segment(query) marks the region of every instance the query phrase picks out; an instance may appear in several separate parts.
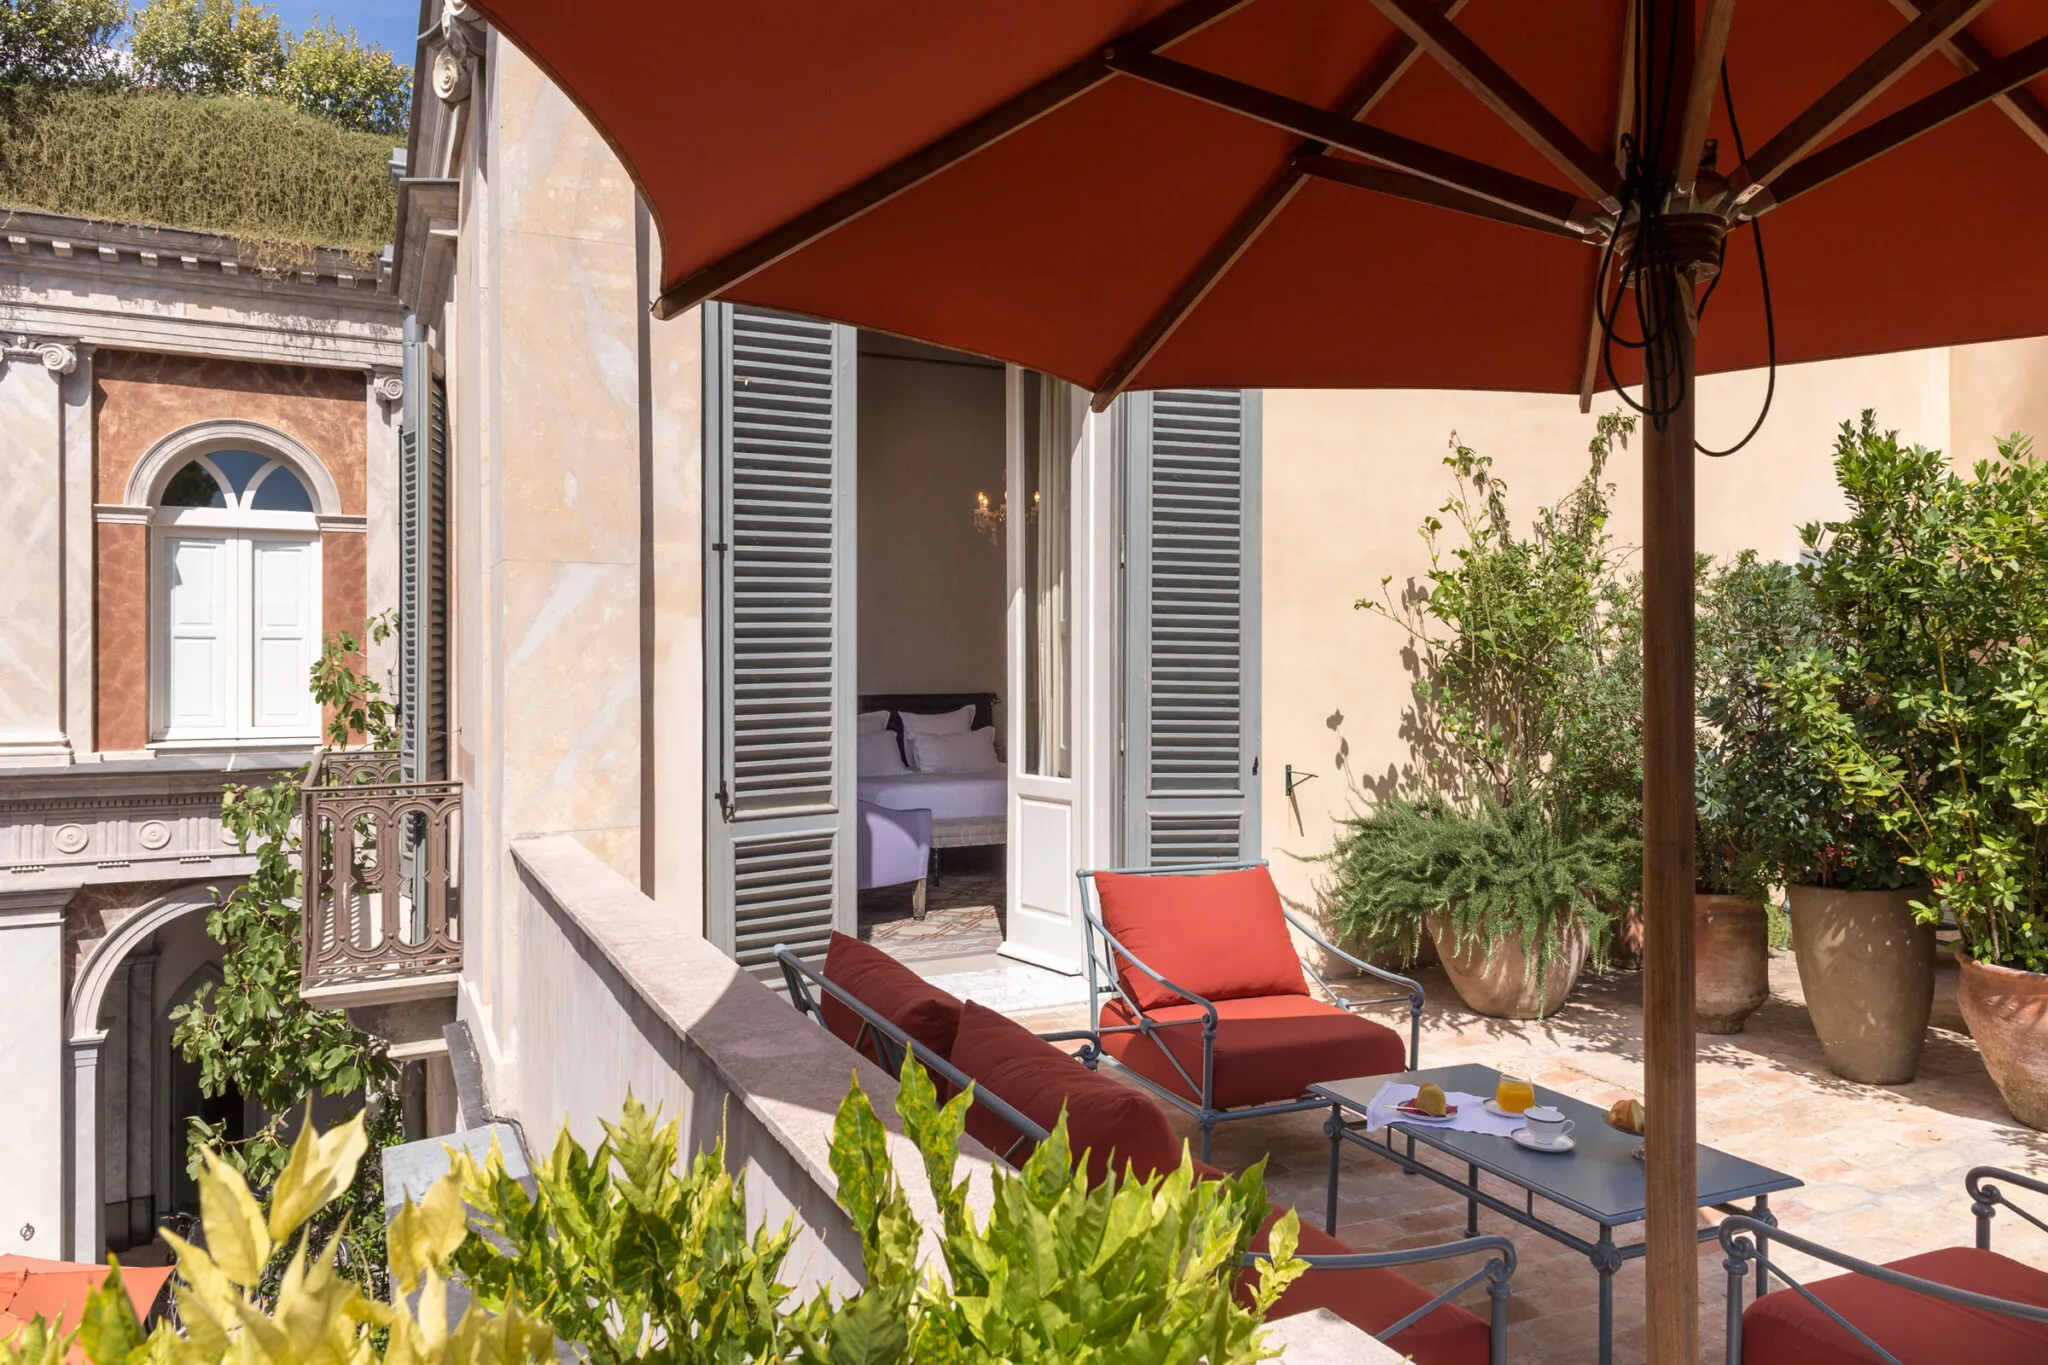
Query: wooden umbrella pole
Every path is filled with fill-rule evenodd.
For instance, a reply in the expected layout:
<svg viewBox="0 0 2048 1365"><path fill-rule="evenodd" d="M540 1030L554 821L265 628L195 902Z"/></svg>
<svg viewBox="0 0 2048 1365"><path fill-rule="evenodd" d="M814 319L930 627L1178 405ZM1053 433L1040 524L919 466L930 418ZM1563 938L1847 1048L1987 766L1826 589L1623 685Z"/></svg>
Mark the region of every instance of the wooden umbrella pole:
<svg viewBox="0 0 2048 1365"><path fill-rule="evenodd" d="M1670 324L1678 363L1664 385L1645 386L1647 403L1653 412L1676 400L1661 427L1648 423L1643 458L1644 727L1644 989L1648 1360L1691 1363L1697 1360L1698 1286L1693 940L1694 846L1694 346L1692 309L1684 306ZM1675 285L1690 301L1690 285L1681 280Z"/></svg>
<svg viewBox="0 0 2048 1365"><path fill-rule="evenodd" d="M1694 264L1706 254L1696 233L1680 233L1664 259L1647 262L1638 286L1663 302L1662 330L1670 347L1666 365L1646 365L1645 404L1665 417L1646 422L1643 463L1644 761L1643 967L1645 1052L1646 1306L1647 1359L1660 1365L1698 1365L1698 1274L1693 942L1695 827L1694 651L1696 313L1693 304ZM1683 96L1695 85L1697 29L1694 0L1650 0L1664 9L1672 63L1664 78ZM1655 149L1666 184L1692 179L1695 167L1675 165L1683 137ZM1718 263L1718 234L1709 229L1710 251Z"/></svg>

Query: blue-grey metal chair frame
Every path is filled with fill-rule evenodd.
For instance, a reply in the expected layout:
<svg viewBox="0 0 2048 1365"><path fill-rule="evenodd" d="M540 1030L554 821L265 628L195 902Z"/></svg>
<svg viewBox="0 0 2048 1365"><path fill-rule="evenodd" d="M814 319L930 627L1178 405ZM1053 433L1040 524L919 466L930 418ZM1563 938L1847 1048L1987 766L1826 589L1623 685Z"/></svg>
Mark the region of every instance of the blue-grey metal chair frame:
<svg viewBox="0 0 2048 1365"><path fill-rule="evenodd" d="M1094 879L1101 870L1118 875L1200 875L1267 867L1265 860L1200 863L1168 867L1078 871L1086 942L1089 1024L1087 1029L1041 1035L1051 1041L1087 1040L1079 1056L1092 1068L1107 1054L1102 1047L1103 1034L1140 1033L1150 1037L1167 1028L1202 1027L1202 1076L1198 1082L1163 1043L1154 1043L1199 1100L1194 1101L1125 1065L1124 1071L1137 1083L1191 1116L1198 1126L1200 1158L1210 1157L1212 1131L1218 1123L1328 1107L1328 1100L1312 1097L1225 1110L1215 1105L1214 1066L1219 1017L1215 1003L1173 982L1139 958L1109 932L1102 920ZM1409 1006L1408 1070L1419 1069L1419 1032L1427 994L1418 982L1378 967L1339 948L1283 907L1283 919L1304 937L1373 978L1404 989ZM1124 991L1118 959L1203 1010L1201 1018L1161 1022L1151 1017ZM1354 1002L1343 1000L1310 964L1302 962L1303 970L1334 1006L1349 1012L1402 999L1402 995L1385 995ZM1135 1022L1104 1027L1100 1022L1104 995L1119 1000Z"/></svg>
<svg viewBox="0 0 2048 1365"><path fill-rule="evenodd" d="M1015 1168L1020 1148L1045 1140L1047 1131L880 1015L858 997L780 944L773 948L794 1006L822 1026L826 1025L813 987L832 996L863 1021L853 1046L872 1041L882 1065L894 1075L900 1074L904 1055L914 1056L928 1072L944 1078L960 1091L973 1086L976 1100L1019 1134L997 1157ZM1506 1237L1489 1235L1391 1252L1302 1256L1310 1272L1398 1267L1482 1254L1491 1256L1484 1265L1374 1335L1384 1343L1477 1284L1485 1282L1489 1299L1489 1358L1491 1365L1506 1365L1507 1308L1516 1261L1515 1245ZM1247 1252L1240 1263L1247 1269L1271 1262L1268 1252Z"/></svg>
<svg viewBox="0 0 2048 1365"><path fill-rule="evenodd" d="M1726 1365L1742 1365L1743 1285L1751 1261L1758 1267L1757 1297L1766 1292L1773 1276L1800 1294L1887 1365L1903 1364L1777 1264L1759 1253L1757 1239L1763 1236L1775 1247L1789 1247L1823 1262L1907 1292L2028 1321L2048 1323L2048 1307L2002 1299L1915 1276L1853 1257L1742 1215L1726 1218L1718 1227L1727 1278ZM1990 1251L1992 1217L2001 1205L2037 1228L2048 1231L2048 1222L2014 1203L1997 1181L2006 1182L2048 1197L2048 1183L1997 1167L1973 1167L1966 1175L1966 1188L1972 1199L1977 1249Z"/></svg>

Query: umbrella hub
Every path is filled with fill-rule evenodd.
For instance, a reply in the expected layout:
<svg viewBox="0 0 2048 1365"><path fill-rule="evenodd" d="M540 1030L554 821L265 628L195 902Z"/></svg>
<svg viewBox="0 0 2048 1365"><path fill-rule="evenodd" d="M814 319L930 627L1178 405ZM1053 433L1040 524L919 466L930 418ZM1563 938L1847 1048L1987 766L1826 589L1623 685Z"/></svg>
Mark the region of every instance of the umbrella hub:
<svg viewBox="0 0 2048 1365"><path fill-rule="evenodd" d="M1657 213L1650 216L1645 230L1643 218L1632 212L1618 230L1615 253L1634 267L1624 273L1627 281L1633 282L1656 270L1672 270L1696 286L1710 280L1720 272L1728 220L1723 214L1702 210L1671 214Z"/></svg>

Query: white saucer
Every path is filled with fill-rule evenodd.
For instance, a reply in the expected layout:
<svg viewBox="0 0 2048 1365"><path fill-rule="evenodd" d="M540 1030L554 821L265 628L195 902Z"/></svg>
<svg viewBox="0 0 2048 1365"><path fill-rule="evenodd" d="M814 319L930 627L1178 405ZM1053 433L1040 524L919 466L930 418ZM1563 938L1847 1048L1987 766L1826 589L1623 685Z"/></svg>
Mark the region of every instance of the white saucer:
<svg viewBox="0 0 2048 1365"><path fill-rule="evenodd" d="M1500 1117L1512 1119L1522 1119L1522 1113L1505 1109L1494 1098L1487 1098L1484 1102L1484 1108L1489 1112Z"/></svg>
<svg viewBox="0 0 2048 1365"><path fill-rule="evenodd" d="M1515 1144L1528 1150L1553 1154L1567 1153L1573 1150L1575 1143L1571 1136L1567 1135L1553 1145L1543 1145L1533 1139L1526 1128L1514 1131L1509 1137Z"/></svg>

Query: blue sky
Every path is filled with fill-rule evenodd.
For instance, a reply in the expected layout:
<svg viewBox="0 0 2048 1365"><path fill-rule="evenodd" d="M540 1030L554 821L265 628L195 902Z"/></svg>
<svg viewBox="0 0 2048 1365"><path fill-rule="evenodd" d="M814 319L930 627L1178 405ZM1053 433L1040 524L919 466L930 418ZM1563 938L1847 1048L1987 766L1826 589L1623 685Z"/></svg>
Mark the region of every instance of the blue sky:
<svg viewBox="0 0 2048 1365"><path fill-rule="evenodd" d="M353 28L360 39L387 47L401 63L409 65L414 59L421 7L418 0L270 0L284 25L295 31L303 30L315 16L331 19L341 28Z"/></svg>

